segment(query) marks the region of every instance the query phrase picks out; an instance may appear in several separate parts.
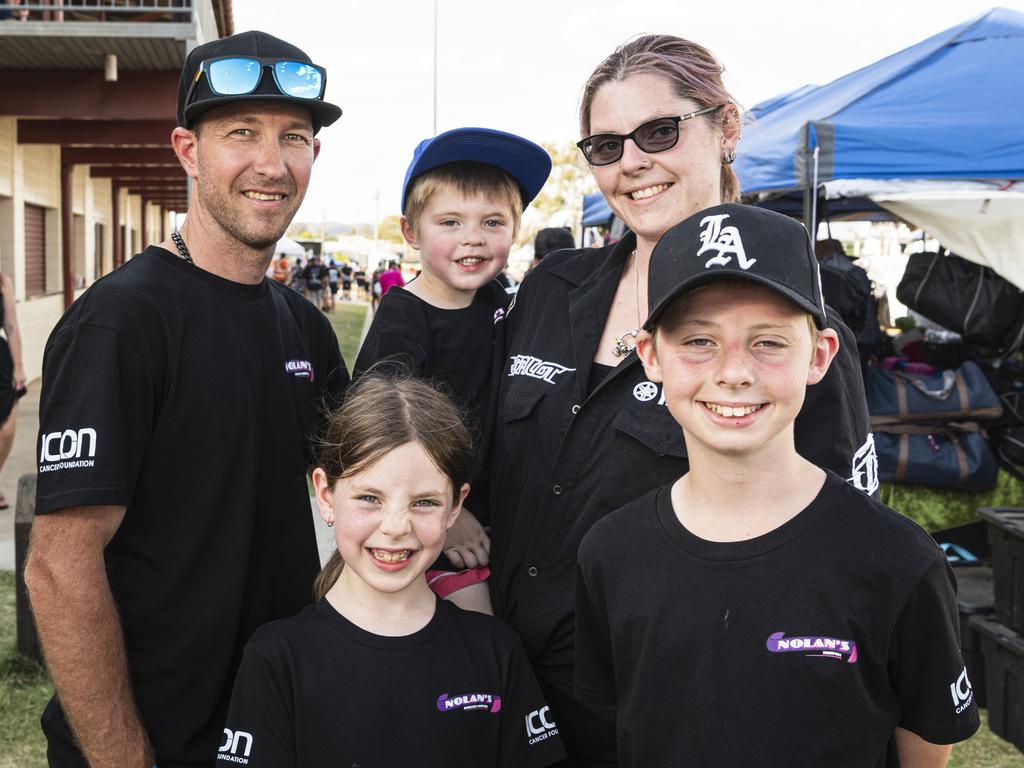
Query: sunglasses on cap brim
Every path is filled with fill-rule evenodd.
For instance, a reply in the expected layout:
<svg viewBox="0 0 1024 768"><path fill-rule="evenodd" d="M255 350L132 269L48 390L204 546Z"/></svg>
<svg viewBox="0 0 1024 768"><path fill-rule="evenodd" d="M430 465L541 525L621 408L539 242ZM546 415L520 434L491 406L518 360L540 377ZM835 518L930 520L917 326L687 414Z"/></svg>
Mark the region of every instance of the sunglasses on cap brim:
<svg viewBox="0 0 1024 768"><path fill-rule="evenodd" d="M721 105L701 109L684 115L661 117L644 123L628 134L601 133L588 136L576 144L591 166L603 166L613 164L622 158L626 139L632 139L638 148L644 152L650 154L666 151L676 146L680 133L680 123L717 110Z"/></svg>
<svg viewBox="0 0 1024 768"><path fill-rule="evenodd" d="M317 65L288 59L235 56L225 56L202 60L184 101L186 105L190 104L195 89L201 79L205 76L208 88L217 96L239 96L253 94L259 85L265 68L269 68L273 75L273 80L279 93L292 98L311 101L321 99L326 86L326 69Z"/></svg>

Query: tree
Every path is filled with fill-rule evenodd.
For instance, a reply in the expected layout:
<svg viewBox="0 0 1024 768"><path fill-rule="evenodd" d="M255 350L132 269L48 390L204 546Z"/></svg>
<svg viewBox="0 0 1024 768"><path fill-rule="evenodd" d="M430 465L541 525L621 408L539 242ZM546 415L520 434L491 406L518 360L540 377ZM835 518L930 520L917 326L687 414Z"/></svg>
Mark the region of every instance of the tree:
<svg viewBox="0 0 1024 768"><path fill-rule="evenodd" d="M542 145L552 158L552 171L546 183L531 205L532 215L524 218L519 237L521 243L532 242L538 230L548 226L570 226L577 238L579 234L583 196L598 190L586 162L574 144L567 142L563 144L546 143Z"/></svg>
<svg viewBox="0 0 1024 768"><path fill-rule="evenodd" d="M389 215L382 219L379 226L378 239L385 240L399 244L404 244L405 241L401 231L400 220L400 216L396 215Z"/></svg>

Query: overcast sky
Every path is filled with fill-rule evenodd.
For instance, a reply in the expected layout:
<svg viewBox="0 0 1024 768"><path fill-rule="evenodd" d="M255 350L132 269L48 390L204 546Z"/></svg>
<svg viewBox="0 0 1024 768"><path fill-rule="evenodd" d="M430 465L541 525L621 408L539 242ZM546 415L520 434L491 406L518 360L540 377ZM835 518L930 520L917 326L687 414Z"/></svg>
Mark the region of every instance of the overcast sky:
<svg viewBox="0 0 1024 768"><path fill-rule="evenodd" d="M737 0L716 3L673 0L598 0L586 3L560 0L438 0L437 132L468 125L501 128L540 142L578 141L576 116L581 87L594 66L624 40L638 33L670 33L695 40L711 49L726 68L726 85L744 107L807 83L823 84L987 11L994 3L977 0ZM433 134L434 2L425 0L233 0L236 31L259 28L297 44L328 71L327 99L344 108L340 121L320 133L323 146L305 202L297 218L304 221L372 222L376 215L375 195L380 194L379 216L398 213L401 184L415 144ZM1003 0L1000 5L1024 12L1024 0ZM973 105L949 105L953 111Z"/></svg>

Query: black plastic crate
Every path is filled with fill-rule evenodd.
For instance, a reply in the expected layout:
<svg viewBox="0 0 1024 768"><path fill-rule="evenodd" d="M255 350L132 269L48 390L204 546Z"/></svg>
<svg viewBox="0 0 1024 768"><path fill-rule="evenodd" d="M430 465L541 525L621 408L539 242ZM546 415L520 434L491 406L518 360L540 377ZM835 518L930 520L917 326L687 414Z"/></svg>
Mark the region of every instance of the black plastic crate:
<svg viewBox="0 0 1024 768"><path fill-rule="evenodd" d="M1005 739L1024 752L1024 637L994 619L975 615L969 622L979 633L985 665L989 726L993 733Z"/></svg>
<svg viewBox="0 0 1024 768"><path fill-rule="evenodd" d="M977 513L989 523L989 539L992 549L991 559L994 581L996 615L1002 623L1017 632L1024 633L1024 508L980 508Z"/></svg>
<svg viewBox="0 0 1024 768"><path fill-rule="evenodd" d="M984 657L982 653L979 632L969 623L972 616L990 617L994 609L993 577L991 568L976 566L974 567L960 567L953 570L957 580L957 601L958 605L962 656L973 688L978 706L983 708L987 706L987 688L985 678Z"/></svg>

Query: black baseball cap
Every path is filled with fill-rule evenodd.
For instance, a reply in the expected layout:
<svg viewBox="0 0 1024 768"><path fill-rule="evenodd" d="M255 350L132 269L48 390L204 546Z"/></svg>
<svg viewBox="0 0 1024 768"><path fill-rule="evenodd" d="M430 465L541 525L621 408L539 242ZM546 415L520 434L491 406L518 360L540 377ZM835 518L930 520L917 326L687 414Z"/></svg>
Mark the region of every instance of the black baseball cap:
<svg viewBox="0 0 1024 768"><path fill-rule="evenodd" d="M268 69L263 70L256 88L252 93L240 95L219 95L211 90L205 76L192 87L202 61L219 57L232 56L287 59L313 65L311 59L299 48L287 42L261 31L248 31L205 43L190 51L184 62L179 80L177 122L179 126L191 129L200 115L223 105L242 101L257 100L293 103L310 111L315 134L321 127L331 125L342 115L342 109L319 98L306 100L281 93ZM191 88L191 99L186 103Z"/></svg>
<svg viewBox="0 0 1024 768"><path fill-rule="evenodd" d="M402 190L401 211L405 213L409 190L414 178L434 168L450 163L463 161L476 162L495 166L510 175L519 184L524 209L538 194L546 182L552 167L551 158L542 147L522 137L499 130L475 127L466 127L450 130L434 137L421 141L414 151L412 160L407 169Z"/></svg>
<svg viewBox="0 0 1024 768"><path fill-rule="evenodd" d="M664 311L675 298L702 285L724 279L746 280L772 289L811 315L819 330L827 326L818 265L808 233L802 224L779 213L747 205L726 204L700 211L667 231L654 247L649 268L648 291L650 314L643 327L650 332Z"/></svg>

